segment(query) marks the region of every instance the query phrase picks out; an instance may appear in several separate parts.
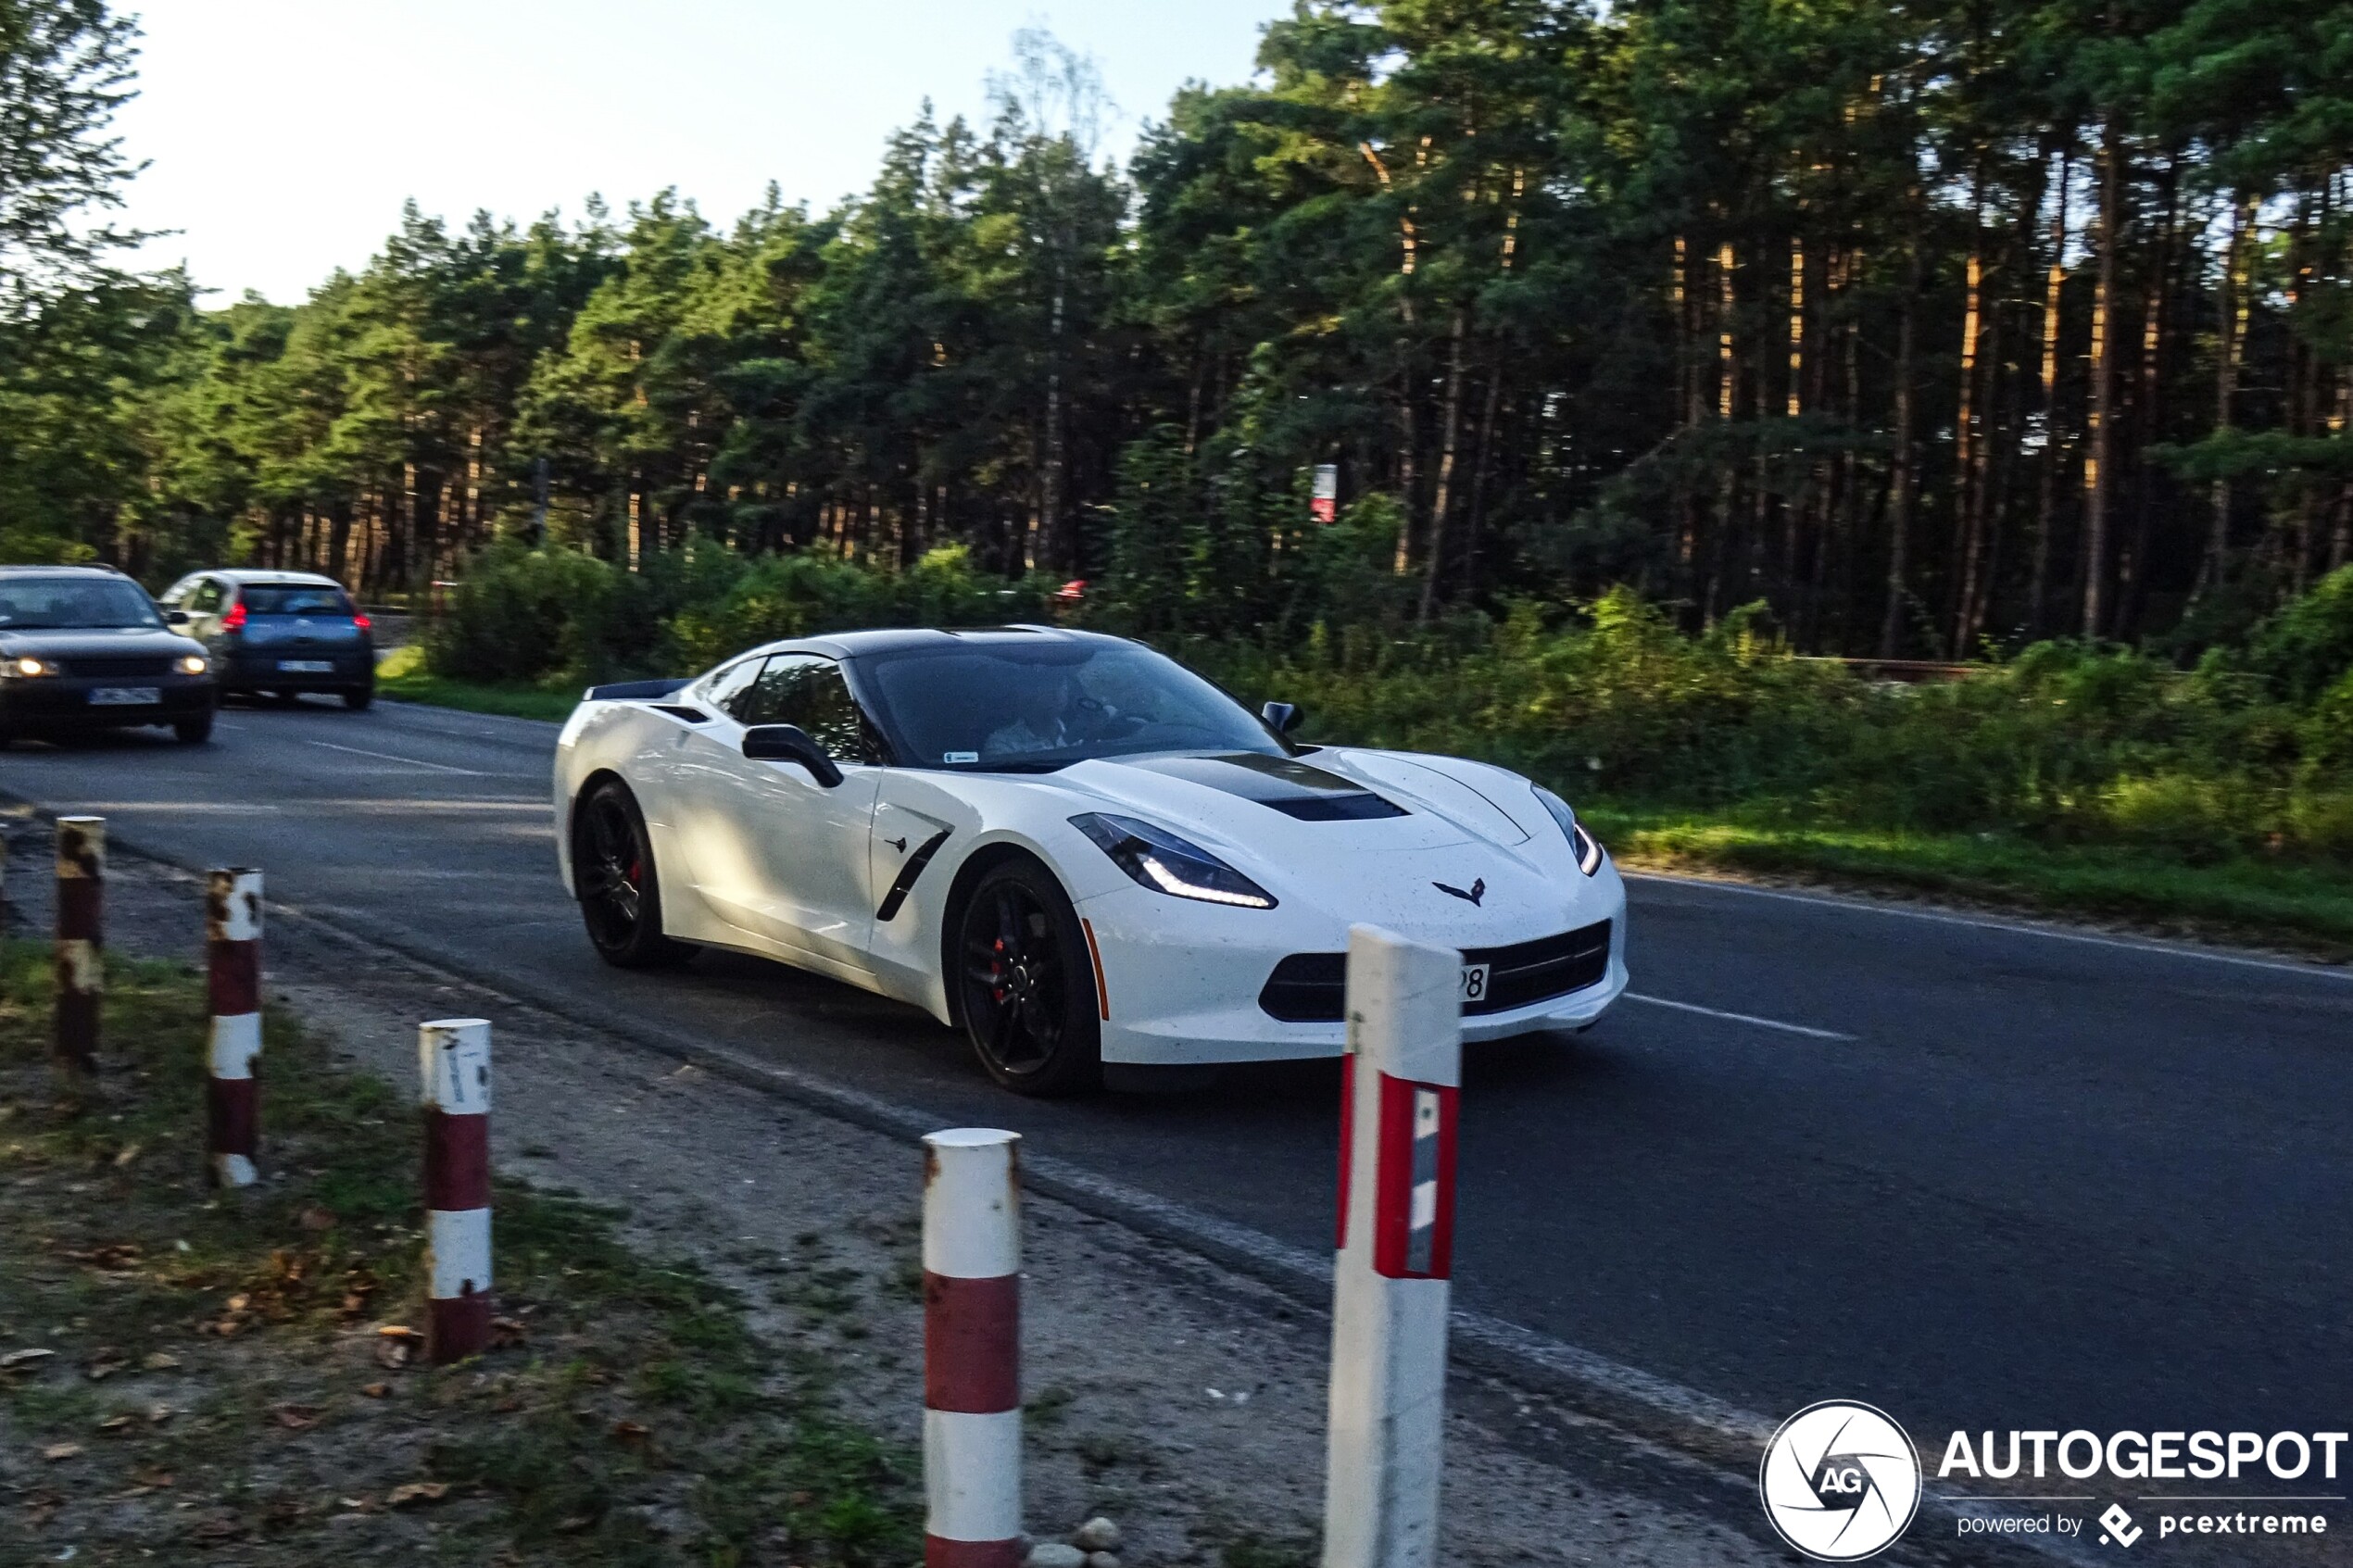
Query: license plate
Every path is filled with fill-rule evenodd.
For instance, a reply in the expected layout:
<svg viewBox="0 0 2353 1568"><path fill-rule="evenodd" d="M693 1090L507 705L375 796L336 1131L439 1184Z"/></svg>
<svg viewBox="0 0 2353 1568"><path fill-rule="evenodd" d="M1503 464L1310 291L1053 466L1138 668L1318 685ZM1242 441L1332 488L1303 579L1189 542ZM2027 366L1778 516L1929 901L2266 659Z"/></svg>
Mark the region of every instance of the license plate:
<svg viewBox="0 0 2353 1568"><path fill-rule="evenodd" d="M87 696L92 706L151 706L160 702L160 689L145 687L125 688L93 688Z"/></svg>
<svg viewBox="0 0 2353 1568"><path fill-rule="evenodd" d="M1463 965L1461 971L1461 1002L1469 1005L1483 1001L1487 997L1491 966L1486 963Z"/></svg>
<svg viewBox="0 0 2353 1568"><path fill-rule="evenodd" d="M277 667L281 672L296 673L332 673L334 667L331 661L318 660L279 660Z"/></svg>

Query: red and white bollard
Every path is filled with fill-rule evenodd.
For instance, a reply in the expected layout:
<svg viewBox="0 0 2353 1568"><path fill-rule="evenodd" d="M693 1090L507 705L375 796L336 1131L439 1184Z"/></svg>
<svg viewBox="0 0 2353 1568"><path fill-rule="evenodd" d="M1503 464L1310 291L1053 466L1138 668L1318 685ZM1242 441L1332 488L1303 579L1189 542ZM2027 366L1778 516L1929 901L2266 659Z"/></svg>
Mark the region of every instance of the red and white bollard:
<svg viewBox="0 0 2353 1568"><path fill-rule="evenodd" d="M1019 1134L991 1129L957 1129L927 1135L922 1233L925 1314L924 1449L926 1499L925 1568L1015 1568L1022 1559L1021 1409L1019 1370Z"/></svg>
<svg viewBox="0 0 2353 1568"><path fill-rule="evenodd" d="M424 1185L427 1213L428 1356L434 1364L447 1364L486 1350L491 1337L491 1201L488 1118L490 1097L490 1023L481 1019L428 1022L420 1028L420 1057L425 1131Z"/></svg>
<svg viewBox="0 0 2353 1568"><path fill-rule="evenodd" d="M1448 1330L1460 1047L1460 956L1361 924L1351 930L1347 971L1348 1055L1344 1063L1340 1212L1329 1402L1324 1568L1426 1568L1435 1562Z"/></svg>
<svg viewBox="0 0 2353 1568"><path fill-rule="evenodd" d="M56 845L56 976L54 1055L57 1063L70 1078L84 1077L95 1072L103 989L103 891L105 872L106 822L98 816L58 817Z"/></svg>
<svg viewBox="0 0 2353 1568"><path fill-rule="evenodd" d="M217 1186L242 1187L256 1181L258 1123L258 1066L262 1047L259 985L262 880L259 871L233 867L208 872L206 909L210 1023L208 1093L208 1148L210 1180Z"/></svg>

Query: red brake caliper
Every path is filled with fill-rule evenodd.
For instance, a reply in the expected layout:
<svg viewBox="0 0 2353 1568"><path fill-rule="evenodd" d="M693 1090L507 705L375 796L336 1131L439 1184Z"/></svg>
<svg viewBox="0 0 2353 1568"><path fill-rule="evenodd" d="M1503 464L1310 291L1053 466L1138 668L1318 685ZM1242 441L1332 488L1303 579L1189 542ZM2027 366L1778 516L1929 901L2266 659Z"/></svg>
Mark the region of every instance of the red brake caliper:
<svg viewBox="0 0 2353 1568"><path fill-rule="evenodd" d="M1001 960L992 957L991 969L992 983L1003 973ZM993 985L992 998L999 1003L1004 1002L1007 993L1002 985ZM1001 954L1006 947L1001 937L995 940L992 951L997 954Z"/></svg>

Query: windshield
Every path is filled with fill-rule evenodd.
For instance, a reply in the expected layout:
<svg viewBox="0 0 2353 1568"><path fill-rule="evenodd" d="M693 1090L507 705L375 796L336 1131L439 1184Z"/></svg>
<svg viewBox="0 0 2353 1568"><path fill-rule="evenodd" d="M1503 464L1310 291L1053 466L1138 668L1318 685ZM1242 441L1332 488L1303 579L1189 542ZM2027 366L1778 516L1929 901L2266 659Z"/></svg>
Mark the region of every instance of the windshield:
<svg viewBox="0 0 2353 1568"><path fill-rule="evenodd" d="M156 628L163 623L145 592L132 582L101 578L36 577L0 581L0 630Z"/></svg>
<svg viewBox="0 0 2353 1568"><path fill-rule="evenodd" d="M331 585L294 584L247 584L241 590L240 600L252 615L280 615L351 616L352 605L340 588Z"/></svg>
<svg viewBox="0 0 2353 1568"><path fill-rule="evenodd" d="M1087 759L1172 751L1225 751L1284 755L1283 748L1252 715L1212 684L1148 648L1114 642L1066 642L1042 638L1031 645L1006 643L908 650L863 659L858 663L903 760L915 766L1040 770Z"/></svg>

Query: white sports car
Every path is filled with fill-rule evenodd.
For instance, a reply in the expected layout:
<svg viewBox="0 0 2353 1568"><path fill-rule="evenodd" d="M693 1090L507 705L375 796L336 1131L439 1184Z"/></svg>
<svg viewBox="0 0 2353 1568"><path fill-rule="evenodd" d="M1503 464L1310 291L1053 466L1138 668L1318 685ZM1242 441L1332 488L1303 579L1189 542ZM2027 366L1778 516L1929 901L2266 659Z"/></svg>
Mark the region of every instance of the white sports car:
<svg viewBox="0 0 2353 1568"><path fill-rule="evenodd" d="M1451 758L1290 742L1295 709L1276 703L1255 717L1214 685L1145 646L1115 637L1035 626L977 631L883 631L798 639L746 652L699 678L593 687L561 731L553 787L563 871L599 955L623 967L675 961L704 944L764 956L911 1002L966 1032L990 1076L1024 1094L1067 1093L1097 1080L1101 1064L1191 1064L1333 1056L1343 1050L1343 957L1349 925L1365 921L1463 952L1464 1036L1471 1040L1590 1025L1624 989L1624 888L1610 859L1557 796L1500 768Z"/></svg>

